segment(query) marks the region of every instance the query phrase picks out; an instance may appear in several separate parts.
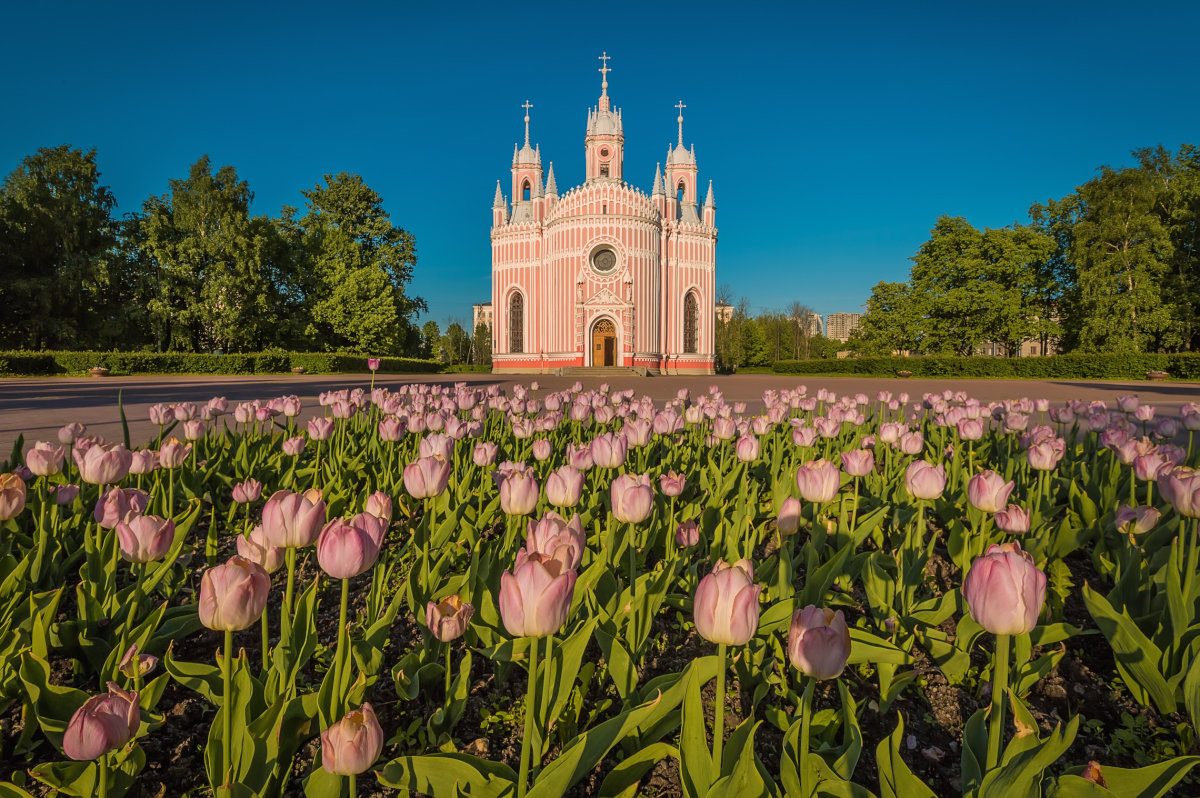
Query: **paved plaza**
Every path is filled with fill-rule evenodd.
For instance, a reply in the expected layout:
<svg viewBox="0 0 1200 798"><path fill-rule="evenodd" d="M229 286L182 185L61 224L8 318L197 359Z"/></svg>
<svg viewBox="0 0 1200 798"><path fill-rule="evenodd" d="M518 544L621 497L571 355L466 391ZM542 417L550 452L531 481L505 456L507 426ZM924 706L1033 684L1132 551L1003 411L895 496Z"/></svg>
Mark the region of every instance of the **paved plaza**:
<svg viewBox="0 0 1200 798"><path fill-rule="evenodd" d="M24 434L26 447L35 440L56 440L56 429L74 420L87 425L89 433L120 441L122 436L117 401L121 395L134 446L145 444L158 429L149 420L148 409L153 403L204 402L214 396L224 396L233 403L296 393L305 403L301 421L318 412L317 394L331 389L369 386L369 375L203 377L144 376L115 378L0 378L0 459L6 459L19 435ZM823 387L840 394L862 392L873 398L878 391L907 392L915 398L927 393L961 389L983 401L1024 397L1046 397L1058 402L1073 398L1111 400L1120 395L1134 393L1159 408L1160 414L1175 415L1183 403L1200 400L1200 384L1188 383L922 379L753 375L626 378L608 381L613 390L631 388L661 403L685 388L695 393L706 392L710 385L718 385L729 402L745 401L751 409L762 406L762 391L807 386L810 394ZM507 390L516 382L538 381L541 393L570 387L577 379L547 376L512 377L486 374L438 375L381 375L375 385L390 388L417 381L450 386L458 381L481 386L498 384ZM585 387L596 387L606 380L581 379Z"/></svg>

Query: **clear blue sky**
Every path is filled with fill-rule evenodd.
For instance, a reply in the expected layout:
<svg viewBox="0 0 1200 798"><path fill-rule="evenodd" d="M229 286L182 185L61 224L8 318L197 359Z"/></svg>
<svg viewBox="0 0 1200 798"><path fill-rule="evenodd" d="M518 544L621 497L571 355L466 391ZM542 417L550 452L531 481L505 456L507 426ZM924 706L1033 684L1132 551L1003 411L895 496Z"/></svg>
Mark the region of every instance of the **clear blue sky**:
<svg viewBox="0 0 1200 798"><path fill-rule="evenodd" d="M96 147L103 181L112 187L122 212L133 211L206 152L216 165L232 164L255 192L254 213L275 215L328 173L355 171L381 194L394 222L415 233L420 257L412 290L428 300L432 319L469 319L471 302L488 299L490 206L497 178L508 189L512 146L522 136L522 101L532 101L533 137L555 168L560 192L582 180L585 113L599 93L598 54L611 55L610 96L624 110L626 179L646 191L675 131L675 102L685 101L685 141L695 144L703 184L714 180L720 233L717 278L757 308L779 308L796 299L823 313L858 310L876 281L906 279L909 261L940 214L962 215L978 227L1024 222L1029 204L1069 193L1101 164L1125 165L1135 147L1200 142L1197 41L1200 3L1172 3L645 3L190 3L2 3L0 33L0 171L6 174L39 146Z"/></svg>

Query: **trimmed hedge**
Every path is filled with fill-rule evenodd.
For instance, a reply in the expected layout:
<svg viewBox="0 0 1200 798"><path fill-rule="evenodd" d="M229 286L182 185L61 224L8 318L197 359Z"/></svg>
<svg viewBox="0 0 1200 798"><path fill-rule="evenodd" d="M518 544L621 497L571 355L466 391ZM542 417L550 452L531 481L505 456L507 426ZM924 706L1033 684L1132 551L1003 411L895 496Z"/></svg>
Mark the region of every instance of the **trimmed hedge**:
<svg viewBox="0 0 1200 798"><path fill-rule="evenodd" d="M26 352L20 351L0 352L0 376L86 375L90 367L108 368L110 375L153 374L196 374L219 375L274 374L288 373L292 368L303 367L308 374L347 373L368 373L366 356L348 353L291 353L280 350L269 350L264 352L239 354L212 354L165 352L86 352L68 351ZM379 371L389 373L438 373L444 370L453 371L456 367L446 366L437 361L407 358L382 357Z"/></svg>
<svg viewBox="0 0 1200 798"><path fill-rule="evenodd" d="M894 376L900 371L910 371L914 377L961 377L1033 379L1104 379L1145 380L1148 371L1162 371L1177 379L1200 380L1200 353L1158 354L1090 354L1075 353L1037 357L1007 358L979 357L874 357L815 360L778 361L773 367L776 374Z"/></svg>

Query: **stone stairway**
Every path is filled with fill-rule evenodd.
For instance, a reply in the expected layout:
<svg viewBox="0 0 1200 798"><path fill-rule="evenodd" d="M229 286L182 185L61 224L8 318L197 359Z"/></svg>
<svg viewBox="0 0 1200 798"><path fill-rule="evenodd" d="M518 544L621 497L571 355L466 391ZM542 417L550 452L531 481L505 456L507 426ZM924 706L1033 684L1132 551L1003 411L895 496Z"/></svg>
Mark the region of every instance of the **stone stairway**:
<svg viewBox="0 0 1200 798"><path fill-rule="evenodd" d="M629 367L566 367L559 370L562 377L616 378L646 376L645 370Z"/></svg>

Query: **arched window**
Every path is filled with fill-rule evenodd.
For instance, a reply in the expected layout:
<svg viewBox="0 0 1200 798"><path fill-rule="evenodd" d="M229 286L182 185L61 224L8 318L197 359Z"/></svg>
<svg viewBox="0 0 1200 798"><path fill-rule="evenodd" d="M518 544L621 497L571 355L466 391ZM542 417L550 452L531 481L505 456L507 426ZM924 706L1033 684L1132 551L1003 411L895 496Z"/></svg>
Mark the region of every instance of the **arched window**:
<svg viewBox="0 0 1200 798"><path fill-rule="evenodd" d="M509 311L509 351L513 353L523 353L523 296L518 292L514 292L510 298Z"/></svg>
<svg viewBox="0 0 1200 798"><path fill-rule="evenodd" d="M522 191L523 200L528 202L531 198L531 189L529 181L525 181Z"/></svg>
<svg viewBox="0 0 1200 798"><path fill-rule="evenodd" d="M680 181L677 188L677 202L681 204L683 203L685 194L686 187L684 182Z"/></svg>
<svg viewBox="0 0 1200 798"><path fill-rule="evenodd" d="M689 293L685 296L684 309L684 353L693 354L698 352L698 304L695 293Z"/></svg>

